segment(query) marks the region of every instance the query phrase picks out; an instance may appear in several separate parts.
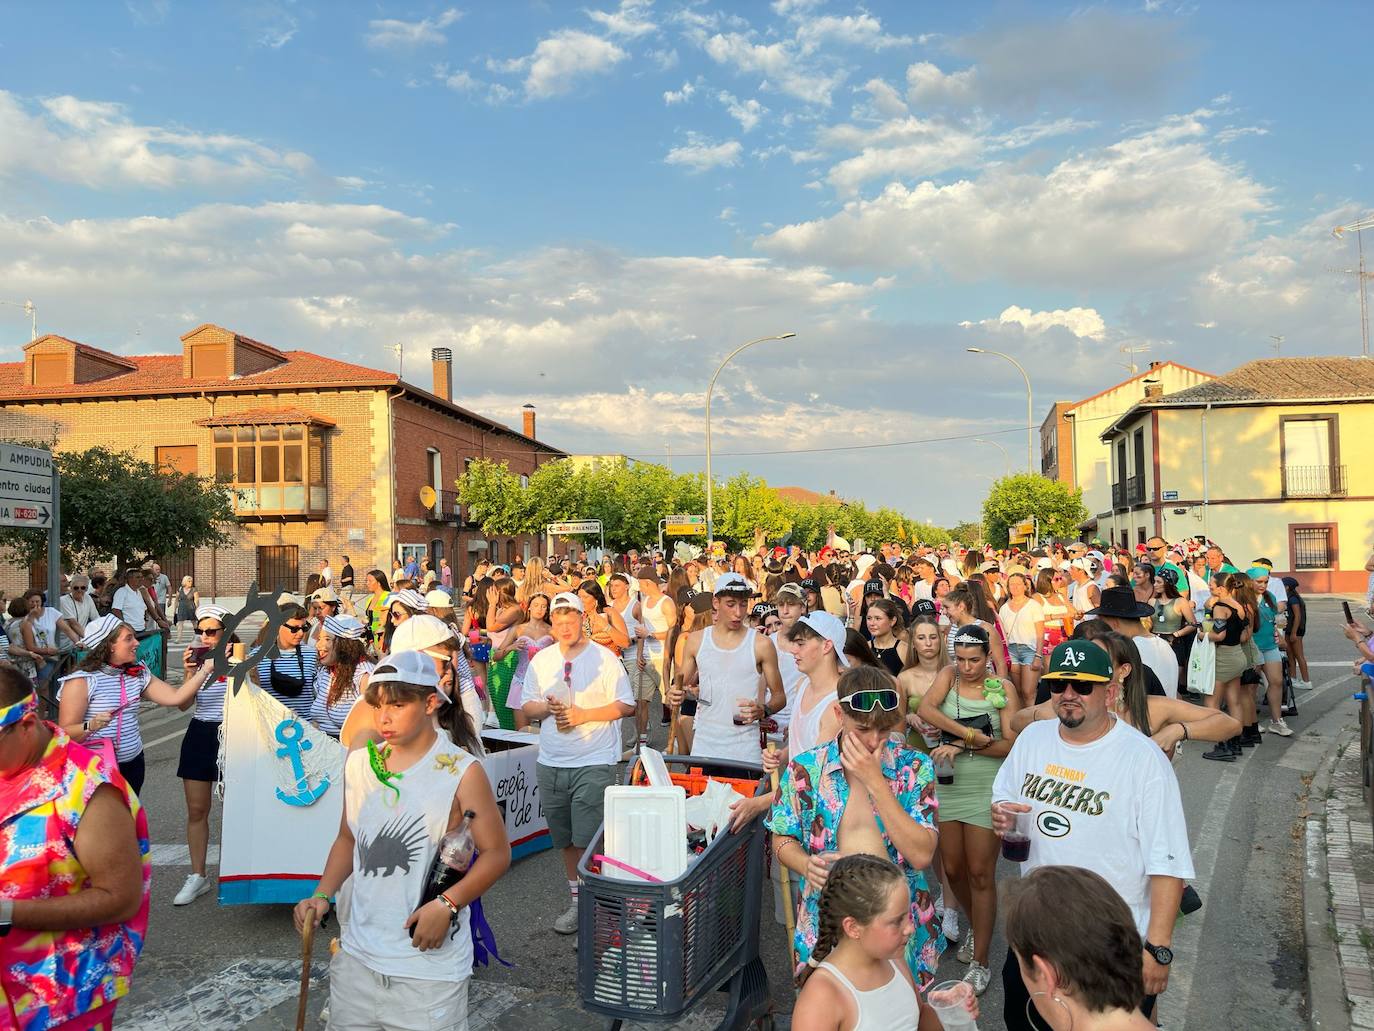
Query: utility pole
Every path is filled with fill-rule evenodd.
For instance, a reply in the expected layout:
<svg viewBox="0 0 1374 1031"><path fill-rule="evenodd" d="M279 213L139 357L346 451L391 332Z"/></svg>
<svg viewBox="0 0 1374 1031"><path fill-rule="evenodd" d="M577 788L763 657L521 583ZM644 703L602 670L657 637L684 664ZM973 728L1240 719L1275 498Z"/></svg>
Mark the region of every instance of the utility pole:
<svg viewBox="0 0 1374 1031"><path fill-rule="evenodd" d="M1281 356L1281 347L1286 337L1283 335L1270 335L1270 339L1274 342L1273 346L1276 357Z"/></svg>

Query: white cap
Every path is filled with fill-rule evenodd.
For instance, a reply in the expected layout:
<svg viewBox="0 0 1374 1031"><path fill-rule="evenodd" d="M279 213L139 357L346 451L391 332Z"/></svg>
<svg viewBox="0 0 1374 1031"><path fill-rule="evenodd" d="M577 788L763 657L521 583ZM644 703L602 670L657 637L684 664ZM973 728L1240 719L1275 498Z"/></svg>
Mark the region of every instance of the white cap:
<svg viewBox="0 0 1374 1031"><path fill-rule="evenodd" d="M1053 560L1048 557L1042 557L1037 560L1035 567L1037 570L1046 569L1052 569L1054 566Z"/></svg>
<svg viewBox="0 0 1374 1031"><path fill-rule="evenodd" d="M831 542L831 546L838 552L851 550L850 542L843 537L835 536Z"/></svg>
<svg viewBox="0 0 1374 1031"><path fill-rule="evenodd" d="M864 554L859 556L855 560L855 566L858 578L863 579L867 570L876 562L876 558L870 554Z"/></svg>
<svg viewBox="0 0 1374 1031"><path fill-rule="evenodd" d="M850 659L845 653L846 630L843 622L831 613L823 611L816 611L800 617L798 621L831 642L840 665L846 667L850 666Z"/></svg>
<svg viewBox="0 0 1374 1031"><path fill-rule="evenodd" d="M221 606L214 604L204 604L195 609L195 617L197 621L207 618L214 619L222 623L226 617L230 615L230 610Z"/></svg>
<svg viewBox="0 0 1374 1031"><path fill-rule="evenodd" d="M439 677L433 660L422 652L411 650L391 652L370 674L370 684L399 683L438 689Z"/></svg>
<svg viewBox="0 0 1374 1031"><path fill-rule="evenodd" d="M340 600L337 594L327 585L316 590L309 598L313 601L338 604Z"/></svg>
<svg viewBox="0 0 1374 1031"><path fill-rule="evenodd" d="M387 600L388 608L392 603L399 602L416 613L423 613L428 607L424 596L412 589L405 589L391 593Z"/></svg>
<svg viewBox="0 0 1374 1031"><path fill-rule="evenodd" d="M729 572L721 575L717 578L713 587L712 595L729 594L741 594L747 596L753 593L744 578L739 573Z"/></svg>
<svg viewBox="0 0 1374 1031"><path fill-rule="evenodd" d="M112 614L106 614L88 624L82 638L82 647L88 651L92 650L108 637L117 632L120 627L124 625L120 619Z"/></svg>
<svg viewBox="0 0 1374 1031"><path fill-rule="evenodd" d="M276 605L280 608L290 605L303 606L301 598L289 592L284 592L276 598Z"/></svg>
<svg viewBox="0 0 1374 1031"><path fill-rule="evenodd" d="M408 651L424 651L455 638L455 633L450 625L437 617L421 613L413 616L395 629L392 636L391 645L393 652Z"/></svg>
<svg viewBox="0 0 1374 1031"><path fill-rule="evenodd" d="M432 608L450 608L454 607L452 597L448 592L439 589L435 589L428 592L424 597L427 609Z"/></svg>
<svg viewBox="0 0 1374 1031"><path fill-rule="evenodd" d="M357 640L361 640L364 636L364 625L356 618L346 614L326 616L323 622L324 629L334 637Z"/></svg>
<svg viewBox="0 0 1374 1031"><path fill-rule="evenodd" d="M561 608L568 609L572 609L580 613L585 611L584 605L576 593L572 592L561 592L554 596L551 612Z"/></svg>
<svg viewBox="0 0 1374 1031"><path fill-rule="evenodd" d="M1073 559L1070 563L1070 568L1075 568L1090 574L1093 572L1094 563L1090 559L1081 557Z"/></svg>

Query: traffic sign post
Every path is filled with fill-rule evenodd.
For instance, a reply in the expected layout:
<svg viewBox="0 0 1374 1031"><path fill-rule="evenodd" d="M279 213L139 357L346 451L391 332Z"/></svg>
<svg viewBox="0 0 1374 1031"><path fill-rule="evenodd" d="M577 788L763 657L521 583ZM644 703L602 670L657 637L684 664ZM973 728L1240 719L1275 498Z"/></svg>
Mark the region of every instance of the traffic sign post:
<svg viewBox="0 0 1374 1031"><path fill-rule="evenodd" d="M48 606L55 607L60 594L60 479L50 451L9 444L0 444L0 526L48 531Z"/></svg>
<svg viewBox="0 0 1374 1031"><path fill-rule="evenodd" d="M659 521L659 551L663 552L665 534L671 536L691 536L704 535L707 529L705 516L685 514L668 515Z"/></svg>
<svg viewBox="0 0 1374 1031"><path fill-rule="evenodd" d="M549 537L594 534L599 534L601 553L605 552L603 521L595 519L586 520L574 520L547 524L546 533Z"/></svg>

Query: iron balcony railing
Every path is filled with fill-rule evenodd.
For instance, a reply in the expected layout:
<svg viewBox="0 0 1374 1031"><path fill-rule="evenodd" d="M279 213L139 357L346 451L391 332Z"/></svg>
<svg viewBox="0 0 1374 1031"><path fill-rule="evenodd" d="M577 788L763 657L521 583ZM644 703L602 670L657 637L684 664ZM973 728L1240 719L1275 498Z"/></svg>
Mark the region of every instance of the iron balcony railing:
<svg viewBox="0 0 1374 1031"><path fill-rule="evenodd" d="M1284 498L1309 498L1342 497L1347 495L1346 467L1342 465L1327 464L1307 466L1285 465L1282 469L1282 489Z"/></svg>

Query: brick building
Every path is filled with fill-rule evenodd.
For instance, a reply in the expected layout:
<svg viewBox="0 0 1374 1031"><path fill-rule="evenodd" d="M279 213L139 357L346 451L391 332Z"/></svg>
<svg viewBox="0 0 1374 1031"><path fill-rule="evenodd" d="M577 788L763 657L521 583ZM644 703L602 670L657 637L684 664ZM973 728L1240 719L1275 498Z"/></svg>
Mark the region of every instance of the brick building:
<svg viewBox="0 0 1374 1031"><path fill-rule="evenodd" d="M236 490L236 519L229 546L161 559L171 579L192 573L203 596L242 595L252 579L299 590L322 558L329 558L337 575L344 554L350 555L360 586L368 568L391 569L392 559L413 553L448 559L459 584L477 557L506 561L541 553L539 537L486 539L468 523L452 486L468 462L483 457L504 460L521 477L564 453L535 439L535 409L525 406L521 432L453 403L451 353L441 348L432 353L433 388L426 391L391 374L304 351L282 350L208 323L183 335L179 354L119 356L60 336L47 335L25 346L21 362L0 363L0 438L50 440L57 451L108 445L164 466L209 477ZM11 592L29 585L30 571L0 564L0 587Z"/></svg>

